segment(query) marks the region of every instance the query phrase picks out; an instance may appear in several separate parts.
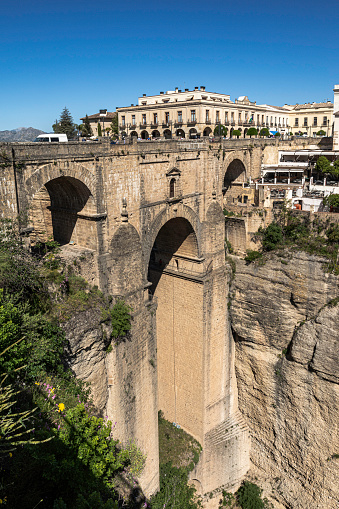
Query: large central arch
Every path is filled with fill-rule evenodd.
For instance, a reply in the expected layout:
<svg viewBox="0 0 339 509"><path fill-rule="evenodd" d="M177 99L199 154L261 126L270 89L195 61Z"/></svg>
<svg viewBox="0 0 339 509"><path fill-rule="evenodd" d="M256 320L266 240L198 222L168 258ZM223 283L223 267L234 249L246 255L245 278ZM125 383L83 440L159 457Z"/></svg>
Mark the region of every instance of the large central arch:
<svg viewBox="0 0 339 509"><path fill-rule="evenodd" d="M158 397L158 409L163 411L167 419L178 424L199 440L203 439L203 296L203 286L201 278L203 270L202 262L199 253L198 238L190 222L181 216L169 220L160 228L151 252L148 269L148 279L152 284L150 290L157 301L157 312L156 316L157 332Z"/></svg>

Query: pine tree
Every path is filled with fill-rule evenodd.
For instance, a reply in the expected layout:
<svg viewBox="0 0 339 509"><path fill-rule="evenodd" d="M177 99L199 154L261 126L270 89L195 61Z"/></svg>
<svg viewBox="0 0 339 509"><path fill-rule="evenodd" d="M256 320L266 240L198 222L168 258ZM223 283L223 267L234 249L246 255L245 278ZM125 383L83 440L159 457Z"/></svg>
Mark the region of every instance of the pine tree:
<svg viewBox="0 0 339 509"><path fill-rule="evenodd" d="M61 113L59 121L57 122L52 126L55 133L63 133L67 134L68 139L74 138L75 134L75 127L72 116L66 106Z"/></svg>
<svg viewBox="0 0 339 509"><path fill-rule="evenodd" d="M111 127L112 135L114 136L118 136L119 131L118 124L118 116L116 112L111 123Z"/></svg>
<svg viewBox="0 0 339 509"><path fill-rule="evenodd" d="M88 116L86 113L85 120L83 126L83 130L84 136L91 137L89 136L93 136L93 133Z"/></svg>
<svg viewBox="0 0 339 509"><path fill-rule="evenodd" d="M101 125L98 121L97 127L98 135L98 137L101 137L102 135L102 130Z"/></svg>

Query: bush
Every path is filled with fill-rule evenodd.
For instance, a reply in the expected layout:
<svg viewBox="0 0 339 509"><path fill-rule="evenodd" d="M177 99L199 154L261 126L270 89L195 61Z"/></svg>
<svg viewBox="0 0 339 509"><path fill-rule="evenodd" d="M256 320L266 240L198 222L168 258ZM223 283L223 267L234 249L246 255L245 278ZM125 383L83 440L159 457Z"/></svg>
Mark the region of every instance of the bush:
<svg viewBox="0 0 339 509"><path fill-rule="evenodd" d="M233 130L231 135L232 137L235 136L238 138L240 137L241 133L241 131L239 130Z"/></svg>
<svg viewBox="0 0 339 509"><path fill-rule="evenodd" d="M259 135L262 136L269 136L269 130L266 128L262 128L260 131Z"/></svg>
<svg viewBox="0 0 339 509"><path fill-rule="evenodd" d="M214 136L222 136L226 137L227 136L228 128L221 124L219 125L217 125L214 130Z"/></svg>
<svg viewBox="0 0 339 509"><path fill-rule="evenodd" d="M339 206L339 194L332 194L326 197L325 197L323 201L324 205L328 205L329 207L333 207L338 208Z"/></svg>
<svg viewBox="0 0 339 509"><path fill-rule="evenodd" d="M258 134L258 132L256 128L252 127L248 129L247 134L248 136L249 134L250 138L253 136L257 136Z"/></svg>
<svg viewBox="0 0 339 509"><path fill-rule="evenodd" d="M283 237L283 233L282 228L281 226L274 222L272 222L263 232L262 244L264 252L265 251L270 251L276 248L278 244L282 241Z"/></svg>
<svg viewBox="0 0 339 509"><path fill-rule="evenodd" d="M263 256L261 252L253 250L247 250L247 255L246 253L245 260L246 262L250 263L258 259L262 258L262 256Z"/></svg>
<svg viewBox="0 0 339 509"><path fill-rule="evenodd" d="M265 509L271 507L267 499L261 499L262 492L261 488L255 484L248 481L244 481L239 489L236 494L237 500L242 509Z"/></svg>

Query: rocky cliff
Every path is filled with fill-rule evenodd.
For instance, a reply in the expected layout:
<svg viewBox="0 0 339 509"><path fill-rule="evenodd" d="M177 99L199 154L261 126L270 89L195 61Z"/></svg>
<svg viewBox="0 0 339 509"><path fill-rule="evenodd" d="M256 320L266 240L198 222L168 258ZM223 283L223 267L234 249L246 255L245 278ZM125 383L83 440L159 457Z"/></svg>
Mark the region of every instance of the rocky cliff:
<svg viewBox="0 0 339 509"><path fill-rule="evenodd" d="M339 294L339 277L324 272L319 258L302 253L285 254L283 256L271 255L264 265L249 264L236 257L232 257L236 264L236 272L230 290L230 309L233 333L236 346L236 368L239 392L239 405L251 431L252 440L250 477L263 486L273 502L275 508L332 509L339 507L338 480L339 476L338 403L338 351L339 305L335 299Z"/></svg>

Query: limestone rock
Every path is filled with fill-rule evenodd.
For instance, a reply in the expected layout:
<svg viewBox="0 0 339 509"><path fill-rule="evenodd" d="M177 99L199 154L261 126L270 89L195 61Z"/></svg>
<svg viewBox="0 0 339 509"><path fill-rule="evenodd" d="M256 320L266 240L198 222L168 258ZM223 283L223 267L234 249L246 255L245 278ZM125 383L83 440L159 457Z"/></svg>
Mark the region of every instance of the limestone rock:
<svg viewBox="0 0 339 509"><path fill-rule="evenodd" d="M106 353L104 348L103 331L100 318L101 314L100 309L91 309L83 312L78 313L63 325L70 348L70 367L81 380L91 383L92 394L94 403L97 408L101 409L105 409L108 396L108 386L106 368Z"/></svg>
<svg viewBox="0 0 339 509"><path fill-rule="evenodd" d="M281 258L273 254L265 265L246 265L244 261L234 257L237 268L231 291L233 297L230 310L236 347L236 368L239 390L239 407L246 419L252 433L251 468L250 476L257 478L256 482L269 489L265 490L275 506L297 509L333 509L339 506L339 461L338 416L339 412L338 353L339 305L331 307L328 303L339 295L338 277L323 272L321 259L302 253L294 253L292 258Z"/></svg>

